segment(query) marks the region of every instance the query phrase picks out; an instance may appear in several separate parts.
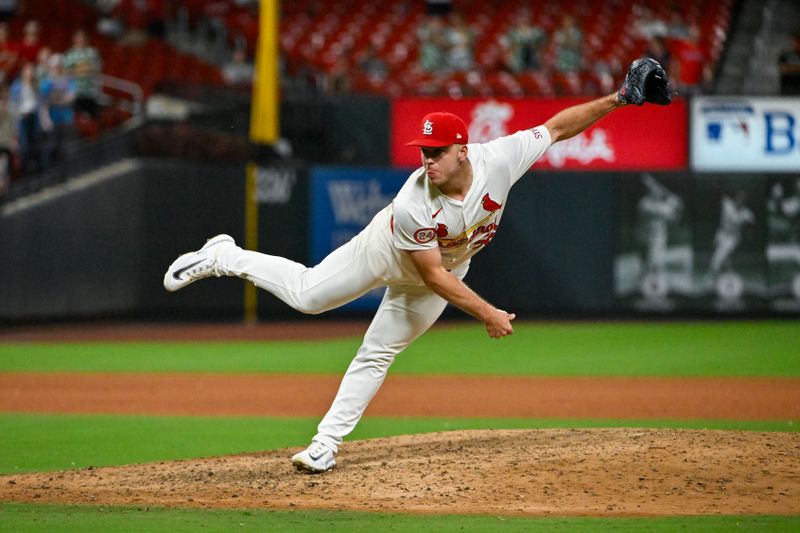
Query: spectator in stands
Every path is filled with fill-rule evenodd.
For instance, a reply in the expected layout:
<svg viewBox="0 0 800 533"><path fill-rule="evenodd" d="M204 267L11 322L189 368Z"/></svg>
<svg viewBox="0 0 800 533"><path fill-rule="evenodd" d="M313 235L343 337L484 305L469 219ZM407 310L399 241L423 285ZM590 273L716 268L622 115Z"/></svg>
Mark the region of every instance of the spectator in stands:
<svg viewBox="0 0 800 533"><path fill-rule="evenodd" d="M148 37L147 30L150 5L148 0L120 0L114 11L114 18L121 23L124 29L124 34L120 42L127 45L134 46L140 46L146 43Z"/></svg>
<svg viewBox="0 0 800 533"><path fill-rule="evenodd" d="M430 17L418 28L417 35L420 43L419 50L419 58L420 66L423 71L434 73L442 71L446 65L446 56L445 25L441 17L436 15Z"/></svg>
<svg viewBox="0 0 800 533"><path fill-rule="evenodd" d="M591 63L591 80L593 80L595 86L588 89L596 94L607 94L613 91L616 83L614 77L618 73L620 66L613 64L607 57L596 57Z"/></svg>
<svg viewBox="0 0 800 533"><path fill-rule="evenodd" d="M99 110L100 78L102 63L100 56L96 49L88 44L86 33L82 30L77 30L73 36L73 45L65 54L65 67L76 83L76 95L74 107L76 113L86 113L94 119L98 118Z"/></svg>
<svg viewBox="0 0 800 533"><path fill-rule="evenodd" d="M655 37L662 37L667 35L668 31L667 23L657 16L650 7L642 5L635 5L633 8L634 21L633 26L633 33L635 37L646 40L649 40Z"/></svg>
<svg viewBox="0 0 800 533"><path fill-rule="evenodd" d="M474 37L473 30L469 27L461 14L454 11L450 15L450 25L447 30L445 37L447 49L446 60L448 69L455 71L467 71L473 68L474 60Z"/></svg>
<svg viewBox="0 0 800 533"><path fill-rule="evenodd" d="M34 75L34 65L26 62L21 68L19 76L11 85L9 95L9 108L15 122L18 143L22 168L24 172L42 170L42 127L47 129L50 125L43 109ZM45 118L45 122L40 122L40 118Z"/></svg>
<svg viewBox="0 0 800 533"><path fill-rule="evenodd" d="M351 87L350 72L349 66L347 60L347 54L343 53L337 57L324 79L324 88L326 93L331 94L341 94L348 93Z"/></svg>
<svg viewBox="0 0 800 533"><path fill-rule="evenodd" d="M38 21L34 20L30 20L23 26L23 38L19 43L17 47L17 53L21 62L35 63L38 57L39 52L42 45L40 41L40 27Z"/></svg>
<svg viewBox="0 0 800 533"><path fill-rule="evenodd" d="M682 11L676 7L672 9L672 10L668 19L666 37L672 39L684 39L688 37L689 33L689 28L686 23Z"/></svg>
<svg viewBox="0 0 800 533"><path fill-rule="evenodd" d="M558 71L565 74L570 73L577 73L583 70L583 33L578 26L576 21L571 15L565 14L562 19L561 26L553 33L553 40L556 46L555 66Z"/></svg>
<svg viewBox="0 0 800 533"><path fill-rule="evenodd" d="M523 10L512 27L502 38L502 43L506 50L505 63L507 68L514 73L519 73L527 71L539 71L543 67L541 53L547 37L545 31L539 26L532 23L530 19L530 15L527 10Z"/></svg>
<svg viewBox="0 0 800 533"><path fill-rule="evenodd" d="M388 78L389 72L389 66L382 58L378 56L377 52L373 44L370 43L365 50L364 54L358 65L360 70L369 77L372 82L383 82Z"/></svg>
<svg viewBox="0 0 800 533"><path fill-rule="evenodd" d="M245 48L236 48L232 53L230 61L223 67L222 71L223 79L228 86L240 89L247 89L252 86L254 71L254 67L247 59L247 54Z"/></svg>
<svg viewBox="0 0 800 533"><path fill-rule="evenodd" d="M64 65L64 57L60 54L54 54L49 59L48 64L49 72L48 76L39 82L40 99L47 108L53 126L52 130L47 136L46 159L45 164L51 160L58 160L62 154L63 143L71 134L74 118L73 106L76 95L76 83L68 74Z"/></svg>
<svg viewBox="0 0 800 533"><path fill-rule="evenodd" d="M704 52L699 44L700 32L698 26L694 25L689 28L688 38L674 41L673 58L675 63L672 77L677 91L686 94L697 94L702 92L704 88L711 80L711 68Z"/></svg>
<svg viewBox="0 0 800 533"><path fill-rule="evenodd" d="M17 146L16 129L13 117L9 108L9 93L8 86L4 84L0 86L0 197L6 194L10 185Z"/></svg>
<svg viewBox="0 0 800 533"><path fill-rule="evenodd" d="M7 83L16 76L18 54L16 48L9 38L8 24L4 22L0 24L0 83Z"/></svg>
<svg viewBox="0 0 800 533"><path fill-rule="evenodd" d="M655 36L648 41L648 45L643 56L644 57L650 57L659 62L667 73L672 73L672 56L667 47L664 41L664 38L660 36Z"/></svg>
<svg viewBox="0 0 800 533"><path fill-rule="evenodd" d="M567 13L563 17L560 25L553 35L553 41L555 45L555 57L554 64L556 72L553 77L555 89L558 94L574 96L582 93L584 89L580 74L584 71L583 48L583 34L574 18Z"/></svg>
<svg viewBox="0 0 800 533"><path fill-rule="evenodd" d="M38 83L39 82L48 77L50 69L49 68L49 60L52 54L51 49L47 46L42 46L39 51L34 69L34 76Z"/></svg>
<svg viewBox="0 0 800 533"><path fill-rule="evenodd" d="M780 54L778 63L781 77L781 95L792 95L796 96L800 95L800 31L792 36L792 47Z"/></svg>
<svg viewBox="0 0 800 533"><path fill-rule="evenodd" d="M98 17L96 29L99 34L116 40L121 38L124 34L125 29L123 23L118 17L117 7L120 0L96 0L95 7L98 12Z"/></svg>

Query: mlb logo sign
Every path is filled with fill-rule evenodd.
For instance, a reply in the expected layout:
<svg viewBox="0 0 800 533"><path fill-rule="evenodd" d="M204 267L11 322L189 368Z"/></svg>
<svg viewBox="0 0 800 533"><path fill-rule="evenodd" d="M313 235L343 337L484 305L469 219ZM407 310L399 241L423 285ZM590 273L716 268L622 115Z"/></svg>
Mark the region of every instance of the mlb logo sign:
<svg viewBox="0 0 800 533"><path fill-rule="evenodd" d="M750 128L749 122L738 120L720 120L718 121L710 121L707 125L707 139L712 142L720 143L727 140L731 135L748 143ZM725 138L722 137L725 133ZM732 130L726 132L725 130Z"/></svg>
<svg viewBox="0 0 800 533"><path fill-rule="evenodd" d="M800 166L800 129L798 120L800 116L800 98L750 98L710 97L694 99L692 103L692 127L691 156L693 169L701 171L796 171Z"/></svg>
<svg viewBox="0 0 800 533"><path fill-rule="evenodd" d="M706 139L712 143L731 143L738 146L742 142L749 142L749 134L751 130L751 123L756 115L752 106L747 103L721 103L703 107L701 114L706 126Z"/></svg>

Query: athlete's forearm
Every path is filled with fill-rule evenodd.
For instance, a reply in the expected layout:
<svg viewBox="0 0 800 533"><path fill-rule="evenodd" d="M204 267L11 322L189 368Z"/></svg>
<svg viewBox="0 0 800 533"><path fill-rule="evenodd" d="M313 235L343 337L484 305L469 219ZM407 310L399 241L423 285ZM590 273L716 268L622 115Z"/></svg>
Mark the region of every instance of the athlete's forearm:
<svg viewBox="0 0 800 533"><path fill-rule="evenodd" d="M443 269L423 277L427 286L437 294L453 305L477 319L485 322L495 309L492 305L485 301L462 281L447 271Z"/></svg>
<svg viewBox="0 0 800 533"><path fill-rule="evenodd" d="M570 138L582 132L609 113L624 104L618 101L616 93L598 99L564 109L552 117L544 124L550 134L553 143Z"/></svg>
<svg viewBox="0 0 800 533"><path fill-rule="evenodd" d="M481 321L484 325L490 337L499 338L513 333L511 322L516 316L496 308L484 300L459 279L443 268L441 255L438 247L429 249L409 252L412 262L427 286L435 293L457 307Z"/></svg>

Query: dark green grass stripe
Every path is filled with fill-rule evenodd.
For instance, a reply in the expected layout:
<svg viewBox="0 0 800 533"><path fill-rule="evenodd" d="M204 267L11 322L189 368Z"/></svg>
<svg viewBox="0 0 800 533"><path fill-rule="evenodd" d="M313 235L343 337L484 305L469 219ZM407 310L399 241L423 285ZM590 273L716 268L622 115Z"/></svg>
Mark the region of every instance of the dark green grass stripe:
<svg viewBox="0 0 800 533"><path fill-rule="evenodd" d="M800 376L800 326L792 321L764 322L633 323L516 324L514 336L497 341L488 338L480 325L435 329L424 335L396 359L392 373L421 374L656 376ZM182 343L18 344L0 343L0 371L179 372L204 372L343 373L359 345L359 337L331 341Z"/></svg>
<svg viewBox="0 0 800 533"><path fill-rule="evenodd" d="M0 528L4 531L48 532L53 531L101 531L113 533L135 531L283 531L317 533L324 532L426 531L447 532L535 531L548 533L624 531L628 532L671 533L676 531L713 532L743 531L780 532L800 531L800 516L709 516L634 518L616 518L558 517L536 518L485 516L387 514L358 512L300 510L296 511L244 510L204 510L125 507L12 504L0 504Z"/></svg>
<svg viewBox="0 0 800 533"><path fill-rule="evenodd" d="M48 471L213 456L305 445L315 432L319 418L225 417L178 417L79 415L0 414L0 425L3 429L3 437L0 441L0 473L6 474L33 471ZM773 431L796 431L797 425L786 421L761 421L753 422L731 421L609 420L569 420L494 418L388 418L366 417L348 440L463 429L576 428L599 427L629 427L715 429Z"/></svg>

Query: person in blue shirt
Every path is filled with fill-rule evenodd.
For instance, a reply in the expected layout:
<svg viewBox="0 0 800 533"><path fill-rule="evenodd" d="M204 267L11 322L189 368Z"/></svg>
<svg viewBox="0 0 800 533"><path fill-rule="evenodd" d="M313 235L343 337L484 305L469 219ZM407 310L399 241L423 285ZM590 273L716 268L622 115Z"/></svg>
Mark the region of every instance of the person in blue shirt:
<svg viewBox="0 0 800 533"><path fill-rule="evenodd" d="M47 136L46 158L56 160L60 157L64 142L71 133L74 121L74 111L73 107L77 89L75 80L67 73L62 54L55 54L49 58L48 67L48 75L39 81L40 98L48 113L51 124Z"/></svg>

